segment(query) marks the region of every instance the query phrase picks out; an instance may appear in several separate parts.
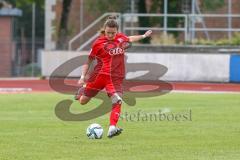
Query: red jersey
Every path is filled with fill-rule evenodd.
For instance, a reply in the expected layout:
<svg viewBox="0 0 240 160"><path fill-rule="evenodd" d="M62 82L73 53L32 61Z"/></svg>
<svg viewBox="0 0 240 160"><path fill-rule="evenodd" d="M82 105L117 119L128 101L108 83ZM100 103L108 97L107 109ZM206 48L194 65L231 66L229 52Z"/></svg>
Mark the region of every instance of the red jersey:
<svg viewBox="0 0 240 160"><path fill-rule="evenodd" d="M104 36L100 36L93 44L89 57L91 59L95 59L97 60L97 64L94 69L93 74L103 74L110 75L116 77L120 77L124 78L125 76L125 47L129 42L129 38L125 35L121 33L119 33L115 36L114 40L109 40Z"/></svg>

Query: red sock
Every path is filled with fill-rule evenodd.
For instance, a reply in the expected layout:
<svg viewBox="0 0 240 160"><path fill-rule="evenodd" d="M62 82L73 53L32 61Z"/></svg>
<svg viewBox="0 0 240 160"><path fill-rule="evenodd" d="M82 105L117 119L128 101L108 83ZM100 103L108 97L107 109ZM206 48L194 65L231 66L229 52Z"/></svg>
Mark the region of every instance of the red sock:
<svg viewBox="0 0 240 160"><path fill-rule="evenodd" d="M117 123L119 119L121 110L121 104L116 103L114 104L113 104L111 113L110 118L110 125L112 125L116 126Z"/></svg>

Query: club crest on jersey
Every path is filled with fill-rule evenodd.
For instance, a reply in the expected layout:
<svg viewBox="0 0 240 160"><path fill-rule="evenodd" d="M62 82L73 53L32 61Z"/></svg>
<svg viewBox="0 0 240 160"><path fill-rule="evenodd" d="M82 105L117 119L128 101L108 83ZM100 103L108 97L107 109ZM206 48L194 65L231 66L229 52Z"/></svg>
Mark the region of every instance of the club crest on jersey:
<svg viewBox="0 0 240 160"><path fill-rule="evenodd" d="M121 44L124 40L122 38L119 38L117 39Z"/></svg>

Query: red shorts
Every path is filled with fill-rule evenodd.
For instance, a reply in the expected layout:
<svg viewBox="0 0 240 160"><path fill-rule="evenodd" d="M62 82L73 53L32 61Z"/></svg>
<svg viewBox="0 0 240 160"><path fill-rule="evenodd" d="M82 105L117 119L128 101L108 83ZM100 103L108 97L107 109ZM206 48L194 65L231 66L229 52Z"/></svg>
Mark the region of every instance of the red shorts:
<svg viewBox="0 0 240 160"><path fill-rule="evenodd" d="M91 76L88 81L87 80L86 86L84 90L84 95L88 97L92 97L96 96L98 92L105 88L106 91L109 97L110 97L115 93L123 93L122 88L123 78L119 77L111 77L110 75L100 74L96 75L98 76Z"/></svg>

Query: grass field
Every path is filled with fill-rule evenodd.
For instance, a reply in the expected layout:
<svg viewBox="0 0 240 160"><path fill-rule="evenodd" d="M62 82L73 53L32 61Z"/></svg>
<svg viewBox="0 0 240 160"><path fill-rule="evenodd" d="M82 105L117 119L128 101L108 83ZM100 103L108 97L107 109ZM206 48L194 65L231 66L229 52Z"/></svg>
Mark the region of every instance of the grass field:
<svg viewBox="0 0 240 160"><path fill-rule="evenodd" d="M190 114L191 109L191 118L180 120L151 120L144 119L136 120L123 119L118 123L124 130L123 134L117 137L110 139L106 137L109 115L105 115L96 119L82 122L65 122L60 120L55 116L54 109L56 103L71 96L54 93L46 93L36 94L4 94L0 95L0 160L77 160L82 159L101 160L139 160L143 159L150 160L240 160L240 94L195 94L173 93L157 97L149 98L138 98L136 107L123 106L123 113L127 113L130 115L135 115L140 111L143 113L157 113L160 109L164 111L171 111L165 114ZM85 134L86 127L94 121L102 125L104 129L104 135L103 139L97 140L89 140ZM73 112L84 112L91 109L91 107L99 103L99 100L94 100L86 106L81 106L75 101L72 107Z"/></svg>

